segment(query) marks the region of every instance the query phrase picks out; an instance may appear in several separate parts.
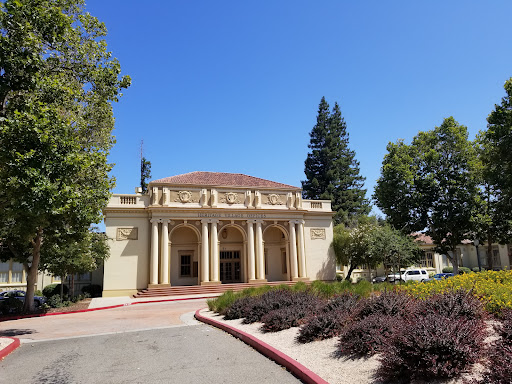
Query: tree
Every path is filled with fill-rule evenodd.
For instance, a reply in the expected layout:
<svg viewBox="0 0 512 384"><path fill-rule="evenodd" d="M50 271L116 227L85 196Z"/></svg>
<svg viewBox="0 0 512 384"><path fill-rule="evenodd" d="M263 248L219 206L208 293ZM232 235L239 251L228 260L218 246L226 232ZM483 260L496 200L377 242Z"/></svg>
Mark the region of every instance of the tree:
<svg viewBox="0 0 512 384"><path fill-rule="evenodd" d="M143 142L141 142L141 167L140 172L141 176L140 183L142 190L143 194L147 193L148 182L151 177L151 162L146 159L143 155Z"/></svg>
<svg viewBox="0 0 512 384"><path fill-rule="evenodd" d="M476 226L476 238L487 241L488 267L493 270L492 244L496 242L504 244L510 242L512 235L512 155L511 151L512 145L512 78L506 81L504 88L507 94L502 100L501 105L495 105L495 108L488 117L488 129L479 135L477 142L478 154L481 161L481 173L480 206L475 218Z"/></svg>
<svg viewBox="0 0 512 384"><path fill-rule="evenodd" d="M114 122L111 102L119 100L120 90L129 86L130 77L120 77L120 65L106 49L106 42L100 39L107 34L104 25L83 10L83 0L5 0L0 6L0 153L0 241L2 245L1 259L12 258L24 264L27 271L27 293L24 310L32 310L35 285L40 262L41 252L45 252L45 247L58 239L80 242L87 236L90 224L101 221L103 207L107 204L114 181L108 174L111 167L107 162L107 156L114 141L111 133Z"/></svg>
<svg viewBox="0 0 512 384"><path fill-rule="evenodd" d="M402 267L407 267L418 262L422 252L415 240L413 236L407 235L400 231L393 228L389 225L384 225L377 228L372 234L370 241L370 252L383 262L385 269L390 268L396 273L401 271Z"/></svg>
<svg viewBox="0 0 512 384"><path fill-rule="evenodd" d="M368 223L361 224L354 228L348 228L341 224L334 227L333 240L333 247L335 254L337 263L341 265L348 265L349 269L345 280L350 280L353 270L364 265L370 268L375 268L379 265L381 261L376 255L371 252L371 238L373 233L377 227L373 224Z"/></svg>
<svg viewBox="0 0 512 384"><path fill-rule="evenodd" d="M355 159L355 152L348 148L349 136L346 130L346 124L341 114L339 106L336 102L330 114L329 106L323 96L318 109L317 121L310 134L310 142L308 146L311 150L305 162L305 170L306 180L302 182L303 192L303 197L310 199L324 199L332 201L332 207L335 212L334 220L335 224L347 223L354 217L368 214L370 210L369 202L365 199L364 178L359 173L359 164Z"/></svg>
<svg viewBox="0 0 512 384"><path fill-rule="evenodd" d="M447 255L453 266L454 273L458 273L457 247L474 229L473 217L478 204L478 193L476 172L477 160L474 147L468 140L467 128L459 124L451 117L444 120L441 126L427 132L418 132L410 146L401 141L388 144L388 152L384 159L380 177L377 182L374 197L379 208L385 213L390 224L408 234L426 229L426 233L432 238L438 252Z"/></svg>
<svg viewBox="0 0 512 384"><path fill-rule="evenodd" d="M71 293L73 297L74 293L74 274L82 274L96 270L109 256L109 251L108 240L105 234L97 232L97 228L92 228L87 233L85 237L79 241L75 241L67 239L47 239L45 246L42 250L41 255L40 269L44 269L55 276L60 276L64 280L66 276L72 275Z"/></svg>

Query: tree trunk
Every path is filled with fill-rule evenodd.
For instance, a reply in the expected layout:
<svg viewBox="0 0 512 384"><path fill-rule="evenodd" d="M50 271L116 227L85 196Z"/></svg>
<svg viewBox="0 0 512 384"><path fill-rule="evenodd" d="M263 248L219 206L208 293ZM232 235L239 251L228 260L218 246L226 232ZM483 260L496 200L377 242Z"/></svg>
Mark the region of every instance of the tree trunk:
<svg viewBox="0 0 512 384"><path fill-rule="evenodd" d="M448 255L448 257L450 260L452 264L453 268L453 274L456 275L459 273L459 269L457 253L457 249L455 248L453 249L452 250L452 254L453 256Z"/></svg>
<svg viewBox="0 0 512 384"><path fill-rule="evenodd" d="M349 268L349 270L347 275L345 279L345 280L350 281L351 281L351 275L353 271L355 268L355 266L351 265Z"/></svg>
<svg viewBox="0 0 512 384"><path fill-rule="evenodd" d="M38 269L40 258L40 251L42 243L42 235L43 231L39 228L37 232L36 236L32 244L33 245L32 254L32 265L28 268L27 281L27 287L24 305L23 312L28 313L34 311L34 298L35 288L37 281L37 277Z"/></svg>

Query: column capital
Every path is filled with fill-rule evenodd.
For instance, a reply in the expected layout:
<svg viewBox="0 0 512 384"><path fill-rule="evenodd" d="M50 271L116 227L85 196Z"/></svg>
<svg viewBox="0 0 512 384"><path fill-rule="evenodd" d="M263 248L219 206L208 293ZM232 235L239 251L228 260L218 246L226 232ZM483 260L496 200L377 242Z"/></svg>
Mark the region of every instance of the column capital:
<svg viewBox="0 0 512 384"><path fill-rule="evenodd" d="M161 223L161 219L153 218L149 220L151 221L150 222L153 224L157 223Z"/></svg>
<svg viewBox="0 0 512 384"><path fill-rule="evenodd" d="M160 222L163 223L169 224L171 221L170 219L160 219Z"/></svg>

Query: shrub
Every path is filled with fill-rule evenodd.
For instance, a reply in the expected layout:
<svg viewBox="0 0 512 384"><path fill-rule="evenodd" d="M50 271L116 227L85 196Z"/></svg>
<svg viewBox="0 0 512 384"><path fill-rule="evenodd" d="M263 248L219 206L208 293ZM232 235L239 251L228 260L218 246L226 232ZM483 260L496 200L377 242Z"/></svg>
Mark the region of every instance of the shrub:
<svg viewBox="0 0 512 384"><path fill-rule="evenodd" d="M395 324L394 331L387 343L383 347L381 360L381 366L378 373L382 379L394 382L403 377L414 379L423 379L427 380L454 377L467 368L479 358L484 332L483 322L464 318L449 318L434 312L409 318L404 318Z"/></svg>
<svg viewBox="0 0 512 384"><path fill-rule="evenodd" d="M502 339L503 343L512 346L512 310L504 310L501 315L501 322L495 325L494 328L498 334Z"/></svg>
<svg viewBox="0 0 512 384"><path fill-rule="evenodd" d="M351 288L352 292L360 296L365 296L365 297L369 296L372 291L373 291L373 287L372 283L366 280L362 280L357 283L352 285Z"/></svg>
<svg viewBox="0 0 512 384"><path fill-rule="evenodd" d="M512 345L503 342L503 340L499 340L491 345L486 356L487 358L485 362L485 371L483 372L481 380L472 382L472 384L476 383L481 384L495 383L498 384L508 384L512 383L512 371L510 368L510 363L512 360Z"/></svg>
<svg viewBox="0 0 512 384"><path fill-rule="evenodd" d="M390 316L384 316L380 314L372 314L360 320L355 320L347 324L341 331L338 346L338 352L342 355L348 355L354 357L369 356L381 351L384 344L393 331L393 325L397 320Z"/></svg>
<svg viewBox="0 0 512 384"><path fill-rule="evenodd" d="M343 276L341 274L337 273L336 276L336 280L337 282L341 282L343 280Z"/></svg>
<svg viewBox="0 0 512 384"><path fill-rule="evenodd" d="M360 319L373 315L394 316L401 316L405 313L408 313L415 301L408 295L399 291L385 291L379 295L375 295L369 298L360 300L357 310L356 317Z"/></svg>
<svg viewBox="0 0 512 384"><path fill-rule="evenodd" d="M281 308L291 306L295 304L299 304L302 302L307 301L311 302L312 295L305 292L300 292L284 290L272 290L258 297L254 297L254 301L250 301L250 306L245 314L243 323L248 324L261 321L263 316L272 311Z"/></svg>
<svg viewBox="0 0 512 384"><path fill-rule="evenodd" d="M459 274L462 274L474 272L470 269L471 268L459 266L458 271L459 269ZM443 273L453 273L453 267L444 267L442 270Z"/></svg>
<svg viewBox="0 0 512 384"><path fill-rule="evenodd" d="M261 322L263 323L262 330L268 332L276 332L298 326L304 323L306 318L312 315L323 303L318 297L307 293L300 292L295 294L290 305L281 307L266 314L261 318Z"/></svg>
<svg viewBox="0 0 512 384"><path fill-rule="evenodd" d="M223 310L219 312L219 313L224 315L224 319L229 320L242 318L246 317L256 302L257 298L249 296L247 297L241 297L237 299L230 305ZM231 296L227 296L224 300L230 300Z"/></svg>
<svg viewBox="0 0 512 384"><path fill-rule="evenodd" d="M346 293L339 294L334 296L325 303L321 308L321 312L341 311L344 312L352 312L356 306L360 297L350 292L344 292Z"/></svg>
<svg viewBox="0 0 512 384"><path fill-rule="evenodd" d="M64 306L61 298L60 294L56 294L49 297L46 303L48 305L52 308L59 308Z"/></svg>
<svg viewBox="0 0 512 384"><path fill-rule="evenodd" d="M91 296L89 297L101 297L102 295L103 287L97 284L91 284L84 286L81 290L83 294L87 293Z"/></svg>
<svg viewBox="0 0 512 384"><path fill-rule="evenodd" d="M300 329L296 340L301 343L306 343L318 340L328 339L339 335L344 326L346 325L350 318L350 312L345 312L337 310L333 310L333 311L322 313L309 317L305 323Z"/></svg>
<svg viewBox="0 0 512 384"><path fill-rule="evenodd" d="M43 296L43 294L41 290L35 290L34 295L35 296Z"/></svg>
<svg viewBox="0 0 512 384"><path fill-rule="evenodd" d="M61 284L51 284L43 288L43 294L47 299L50 298L55 295L60 295L60 290ZM63 287L63 294L67 296L68 290L68 288L65 284Z"/></svg>
<svg viewBox="0 0 512 384"><path fill-rule="evenodd" d="M8 297L0 302L0 307L1 313L5 314L14 313L19 313L22 311L24 303L20 300L14 297Z"/></svg>
<svg viewBox="0 0 512 384"><path fill-rule="evenodd" d="M448 291L441 294L437 294L432 296L421 304L424 311L429 312L434 311L445 317L453 318L464 317L471 320L476 320L483 319L485 313L484 312L482 304L477 298L472 295L471 291L467 291L462 289Z"/></svg>

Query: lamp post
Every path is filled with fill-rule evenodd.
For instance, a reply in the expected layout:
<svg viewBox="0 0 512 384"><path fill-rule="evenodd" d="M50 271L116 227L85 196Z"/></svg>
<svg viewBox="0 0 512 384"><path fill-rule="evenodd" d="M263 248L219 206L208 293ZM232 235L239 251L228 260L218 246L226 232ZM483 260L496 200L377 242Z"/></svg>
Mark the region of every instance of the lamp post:
<svg viewBox="0 0 512 384"><path fill-rule="evenodd" d="M481 271L481 263L479 253L478 251L479 241L480 240L476 239L473 241L476 249L476 253L478 265L479 271Z"/></svg>

